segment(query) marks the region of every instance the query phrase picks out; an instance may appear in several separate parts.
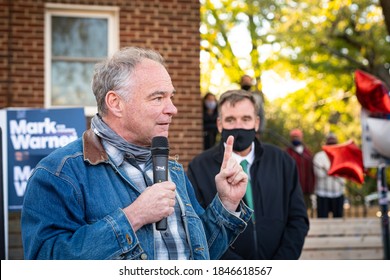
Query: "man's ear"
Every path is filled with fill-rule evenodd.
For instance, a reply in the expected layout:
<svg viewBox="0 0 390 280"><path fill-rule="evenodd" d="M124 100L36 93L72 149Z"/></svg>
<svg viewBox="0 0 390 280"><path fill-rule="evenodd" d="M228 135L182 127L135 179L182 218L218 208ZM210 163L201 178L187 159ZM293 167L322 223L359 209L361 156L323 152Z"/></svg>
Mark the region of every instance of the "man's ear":
<svg viewBox="0 0 390 280"><path fill-rule="evenodd" d="M105 100L108 111L109 111L114 115L118 117L120 117L122 114L122 100L120 96L115 92L113 91L109 91L106 95Z"/></svg>
<svg viewBox="0 0 390 280"><path fill-rule="evenodd" d="M222 125L222 121L220 117L217 117L216 123L217 121L217 126L219 133L221 133L223 128Z"/></svg>
<svg viewBox="0 0 390 280"><path fill-rule="evenodd" d="M255 131L258 132L260 125L261 121L259 116L256 116L255 127Z"/></svg>

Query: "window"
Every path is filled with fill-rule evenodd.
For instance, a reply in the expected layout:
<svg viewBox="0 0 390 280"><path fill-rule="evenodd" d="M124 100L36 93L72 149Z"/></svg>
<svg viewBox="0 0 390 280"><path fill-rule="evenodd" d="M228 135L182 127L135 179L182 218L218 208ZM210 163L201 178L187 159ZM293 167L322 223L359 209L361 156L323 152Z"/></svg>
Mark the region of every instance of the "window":
<svg viewBox="0 0 390 280"><path fill-rule="evenodd" d="M91 81L95 64L108 56L118 49L119 35L118 36L119 24L119 8L116 7L100 6L69 5L46 3L45 34L45 107L84 107L87 116L91 116L97 112L96 103L91 87Z"/></svg>

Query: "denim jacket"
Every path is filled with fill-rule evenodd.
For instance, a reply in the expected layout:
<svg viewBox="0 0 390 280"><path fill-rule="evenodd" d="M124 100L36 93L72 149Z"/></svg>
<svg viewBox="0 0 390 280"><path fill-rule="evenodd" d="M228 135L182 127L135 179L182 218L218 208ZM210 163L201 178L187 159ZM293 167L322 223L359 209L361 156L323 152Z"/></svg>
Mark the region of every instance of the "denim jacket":
<svg viewBox="0 0 390 280"><path fill-rule="evenodd" d="M138 189L126 175L111 162L98 137L88 129L81 138L62 148L56 150L40 162L34 170L28 182L21 216L22 237L25 259L154 259L154 241L152 224L145 225L135 232L122 210L134 201L140 194ZM182 165L169 159L169 174L176 187L176 197L181 209L183 222L190 251L189 259L218 259L235 239L245 228L252 212L245 204L241 203L241 215L237 217L225 209L217 195L206 211L201 207L196 199L192 186L185 173Z"/></svg>

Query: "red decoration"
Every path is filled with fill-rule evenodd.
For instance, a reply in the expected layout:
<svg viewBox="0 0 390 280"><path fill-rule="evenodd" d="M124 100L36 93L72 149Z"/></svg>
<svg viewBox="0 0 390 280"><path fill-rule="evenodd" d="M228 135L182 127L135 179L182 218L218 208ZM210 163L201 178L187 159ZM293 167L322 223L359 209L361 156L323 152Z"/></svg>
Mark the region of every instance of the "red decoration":
<svg viewBox="0 0 390 280"><path fill-rule="evenodd" d="M358 146L351 140L344 143L332 145L325 145L321 147L325 151L329 158L331 163L331 166L328 172L329 175L343 177L352 181L362 184L364 181L364 172L363 163L362 152Z"/></svg>
<svg viewBox="0 0 390 280"><path fill-rule="evenodd" d="M365 72L360 70L356 70L355 73L356 95L358 100L363 108L373 113L381 113L390 114L390 98L389 91L381 80Z"/></svg>

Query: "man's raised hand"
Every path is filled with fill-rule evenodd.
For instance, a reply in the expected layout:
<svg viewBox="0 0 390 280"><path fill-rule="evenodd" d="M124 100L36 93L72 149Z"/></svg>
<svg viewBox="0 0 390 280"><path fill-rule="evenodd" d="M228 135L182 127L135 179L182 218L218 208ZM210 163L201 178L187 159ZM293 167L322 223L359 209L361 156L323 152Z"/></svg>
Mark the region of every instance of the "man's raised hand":
<svg viewBox="0 0 390 280"><path fill-rule="evenodd" d="M218 194L225 208L232 212L236 210L242 198L245 194L248 180L246 173L244 172L242 168L232 156L233 150L234 136L229 136L226 142L225 150L223 160L220 171L215 178Z"/></svg>

